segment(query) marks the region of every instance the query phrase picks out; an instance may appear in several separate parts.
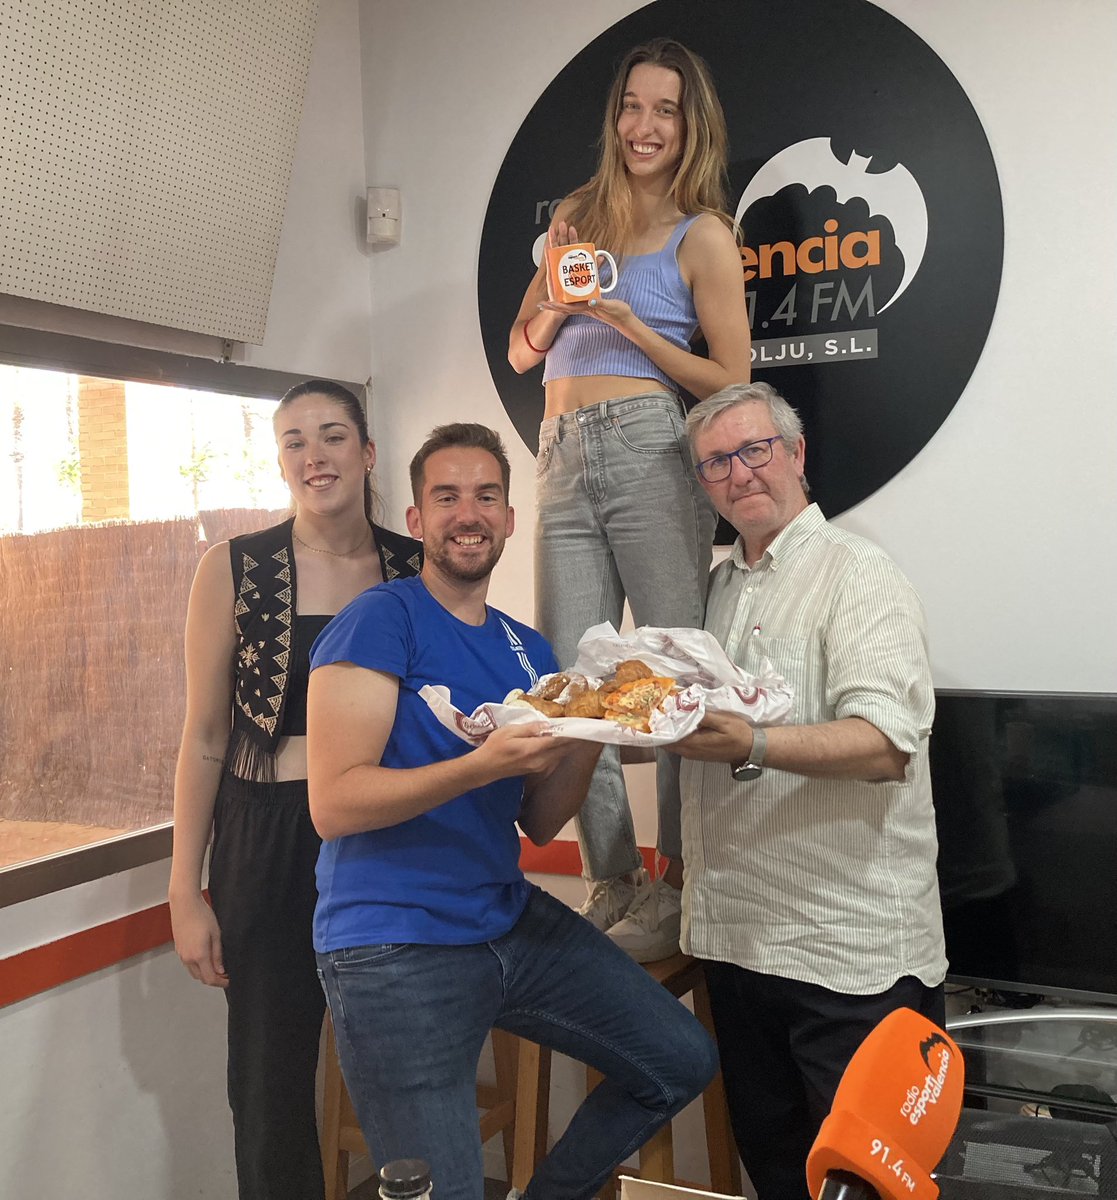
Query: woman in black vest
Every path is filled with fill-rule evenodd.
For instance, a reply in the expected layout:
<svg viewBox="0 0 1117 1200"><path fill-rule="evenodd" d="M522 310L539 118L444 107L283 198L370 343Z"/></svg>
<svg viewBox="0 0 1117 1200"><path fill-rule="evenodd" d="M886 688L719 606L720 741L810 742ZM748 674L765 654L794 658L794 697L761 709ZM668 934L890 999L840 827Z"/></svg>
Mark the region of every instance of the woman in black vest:
<svg viewBox="0 0 1117 1200"><path fill-rule="evenodd" d="M274 419L281 472L291 492L295 515L277 526L210 547L199 564L190 596L186 632L187 709L175 782L175 832L169 899L176 950L194 979L224 989L228 1003L228 1092L233 1118L240 1200L314 1200L324 1193L315 1117L315 1074L324 1004L311 943L318 838L308 814L306 774L306 698L311 644L333 615L364 589L391 578L419 573L422 544L372 523L370 477L376 454L360 403L350 391L330 381L310 380L285 393ZM208 905L201 890L202 862L212 832Z"/></svg>

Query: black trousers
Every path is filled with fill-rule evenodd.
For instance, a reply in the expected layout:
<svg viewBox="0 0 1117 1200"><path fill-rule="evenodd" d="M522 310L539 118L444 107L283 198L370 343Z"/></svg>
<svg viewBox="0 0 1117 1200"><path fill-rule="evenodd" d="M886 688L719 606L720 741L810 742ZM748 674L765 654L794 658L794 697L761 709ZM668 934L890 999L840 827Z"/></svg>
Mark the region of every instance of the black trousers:
<svg viewBox="0 0 1117 1200"><path fill-rule="evenodd" d="M228 1096L234 1123L239 1200L322 1200L324 1189L315 1110L315 1077L325 1003L312 946L312 918L316 900L315 869L320 840L309 819L306 781L260 784L224 776L216 803L209 892L221 931L225 967L228 974Z"/></svg>
<svg viewBox="0 0 1117 1200"><path fill-rule="evenodd" d="M848 995L811 984L755 972L730 964L706 960L704 965L732 1125L740 1156L760 1200L807 1200L806 1158L829 1108L846 1065L863 1039L882 1018L899 1007L911 1007L942 1026L946 1022L943 986L927 987L914 977L904 977L886 991L875 995Z"/></svg>

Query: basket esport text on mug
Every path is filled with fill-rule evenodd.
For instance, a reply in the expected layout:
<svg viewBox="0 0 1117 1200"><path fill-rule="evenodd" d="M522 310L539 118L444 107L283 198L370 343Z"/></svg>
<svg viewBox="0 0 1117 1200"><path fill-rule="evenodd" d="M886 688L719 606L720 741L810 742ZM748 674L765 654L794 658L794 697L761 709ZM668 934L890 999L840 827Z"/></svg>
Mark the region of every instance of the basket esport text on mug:
<svg viewBox="0 0 1117 1200"><path fill-rule="evenodd" d="M577 243L563 246L551 246L546 248L552 299L557 302L570 303L592 301L613 290L617 281L617 269L615 261L608 251L596 249L592 243ZM611 281L607 287L601 286L598 259L603 258L608 261L612 274Z"/></svg>

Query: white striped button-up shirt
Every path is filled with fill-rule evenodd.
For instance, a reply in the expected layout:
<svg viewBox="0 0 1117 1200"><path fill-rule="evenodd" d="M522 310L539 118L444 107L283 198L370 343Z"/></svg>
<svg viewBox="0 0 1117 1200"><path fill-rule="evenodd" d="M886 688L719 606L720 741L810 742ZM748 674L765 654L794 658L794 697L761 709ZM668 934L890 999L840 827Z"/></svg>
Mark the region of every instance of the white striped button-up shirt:
<svg viewBox="0 0 1117 1200"><path fill-rule="evenodd" d="M765 656L795 689L794 724L814 724L855 716L870 722L910 757L905 779L894 783L810 778L766 767L758 780L735 782L726 763L682 761L683 833L685 863L683 948L692 954L853 994L877 994L908 974L932 986L944 980L946 964L935 862L937 847L927 753L934 706L922 607L910 583L886 554L871 542L829 524L814 504L790 521L753 569L746 566L740 542L711 575L705 626L740 666L754 673Z"/></svg>

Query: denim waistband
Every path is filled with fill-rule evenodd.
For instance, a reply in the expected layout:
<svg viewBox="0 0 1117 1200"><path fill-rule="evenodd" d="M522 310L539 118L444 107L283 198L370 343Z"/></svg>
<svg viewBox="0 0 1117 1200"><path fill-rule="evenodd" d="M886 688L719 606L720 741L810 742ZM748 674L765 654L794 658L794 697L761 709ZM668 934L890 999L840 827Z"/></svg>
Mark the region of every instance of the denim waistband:
<svg viewBox="0 0 1117 1200"><path fill-rule="evenodd" d="M565 432L588 426L604 424L635 411L652 408L660 408L683 415L682 401L675 393L664 390L656 390L611 399L587 405L543 420L540 427L541 433L552 433L560 440Z"/></svg>

